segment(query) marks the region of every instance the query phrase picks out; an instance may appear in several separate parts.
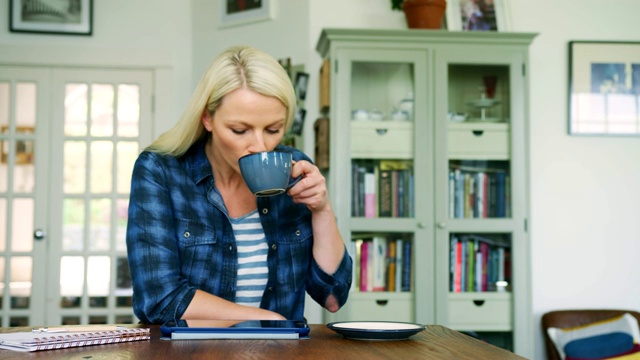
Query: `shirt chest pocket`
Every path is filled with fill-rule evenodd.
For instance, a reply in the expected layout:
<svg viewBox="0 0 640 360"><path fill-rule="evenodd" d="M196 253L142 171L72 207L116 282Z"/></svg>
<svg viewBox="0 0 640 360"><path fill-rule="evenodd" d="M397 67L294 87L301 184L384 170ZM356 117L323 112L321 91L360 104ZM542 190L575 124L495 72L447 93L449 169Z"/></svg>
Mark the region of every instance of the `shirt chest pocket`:
<svg viewBox="0 0 640 360"><path fill-rule="evenodd" d="M176 235L179 248L181 264L181 271L191 284L196 285L207 281L210 269L212 263L221 263L221 253L215 228L206 224L191 220L183 219L176 220Z"/></svg>
<svg viewBox="0 0 640 360"><path fill-rule="evenodd" d="M217 241L214 228L206 224L197 222L192 220L182 219L178 219L176 222L176 234L180 248L185 248L193 246L215 244Z"/></svg>

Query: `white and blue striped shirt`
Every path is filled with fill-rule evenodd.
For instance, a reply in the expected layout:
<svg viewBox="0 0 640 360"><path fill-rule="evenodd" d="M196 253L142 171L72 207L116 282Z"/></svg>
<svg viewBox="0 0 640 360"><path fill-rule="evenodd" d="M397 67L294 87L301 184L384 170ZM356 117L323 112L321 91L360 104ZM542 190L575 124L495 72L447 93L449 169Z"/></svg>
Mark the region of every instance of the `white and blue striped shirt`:
<svg viewBox="0 0 640 360"><path fill-rule="evenodd" d="M238 255L238 271L236 297L236 303L259 308L268 279L268 269L267 262L268 246L257 209L252 212L239 218L231 218L231 223L236 240Z"/></svg>

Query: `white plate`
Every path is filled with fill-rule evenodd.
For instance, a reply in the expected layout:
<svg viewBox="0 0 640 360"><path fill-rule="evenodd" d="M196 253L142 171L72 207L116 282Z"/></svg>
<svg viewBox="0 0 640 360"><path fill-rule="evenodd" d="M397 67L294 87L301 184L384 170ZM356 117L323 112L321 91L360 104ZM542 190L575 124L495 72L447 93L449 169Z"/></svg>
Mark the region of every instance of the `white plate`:
<svg viewBox="0 0 640 360"><path fill-rule="evenodd" d="M374 321L353 321L349 322L335 322L327 324L328 328L342 335L346 338L357 339L390 340L397 340L406 339L415 334L424 330L424 325L412 323L400 322Z"/></svg>

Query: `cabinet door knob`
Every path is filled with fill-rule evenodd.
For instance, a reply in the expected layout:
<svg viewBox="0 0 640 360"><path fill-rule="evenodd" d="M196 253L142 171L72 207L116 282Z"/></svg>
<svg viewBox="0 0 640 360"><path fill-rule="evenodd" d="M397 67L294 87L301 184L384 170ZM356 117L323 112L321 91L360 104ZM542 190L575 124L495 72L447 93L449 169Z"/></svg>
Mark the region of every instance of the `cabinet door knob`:
<svg viewBox="0 0 640 360"><path fill-rule="evenodd" d="M437 225L438 228L441 229L445 229L446 227L446 223L444 222L438 222Z"/></svg>
<svg viewBox="0 0 640 360"><path fill-rule="evenodd" d="M425 227L426 229L426 224L423 222L418 222L417 224L418 228L424 229Z"/></svg>

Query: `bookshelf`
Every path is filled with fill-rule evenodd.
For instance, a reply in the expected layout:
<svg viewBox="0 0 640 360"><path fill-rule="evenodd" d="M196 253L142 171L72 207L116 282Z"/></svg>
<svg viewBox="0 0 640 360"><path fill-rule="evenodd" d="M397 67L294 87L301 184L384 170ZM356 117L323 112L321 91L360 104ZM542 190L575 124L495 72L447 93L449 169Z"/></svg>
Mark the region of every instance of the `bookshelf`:
<svg viewBox="0 0 640 360"><path fill-rule="evenodd" d="M329 166L325 171L339 227L354 261L353 287L347 304L335 314L325 313L325 321L391 320L443 325L473 334L524 356L532 356L533 326L531 320L529 250L526 224L528 220L527 147L527 75L528 47L536 34L515 33L345 29L323 29L316 48L323 60L322 115L329 119Z"/></svg>

